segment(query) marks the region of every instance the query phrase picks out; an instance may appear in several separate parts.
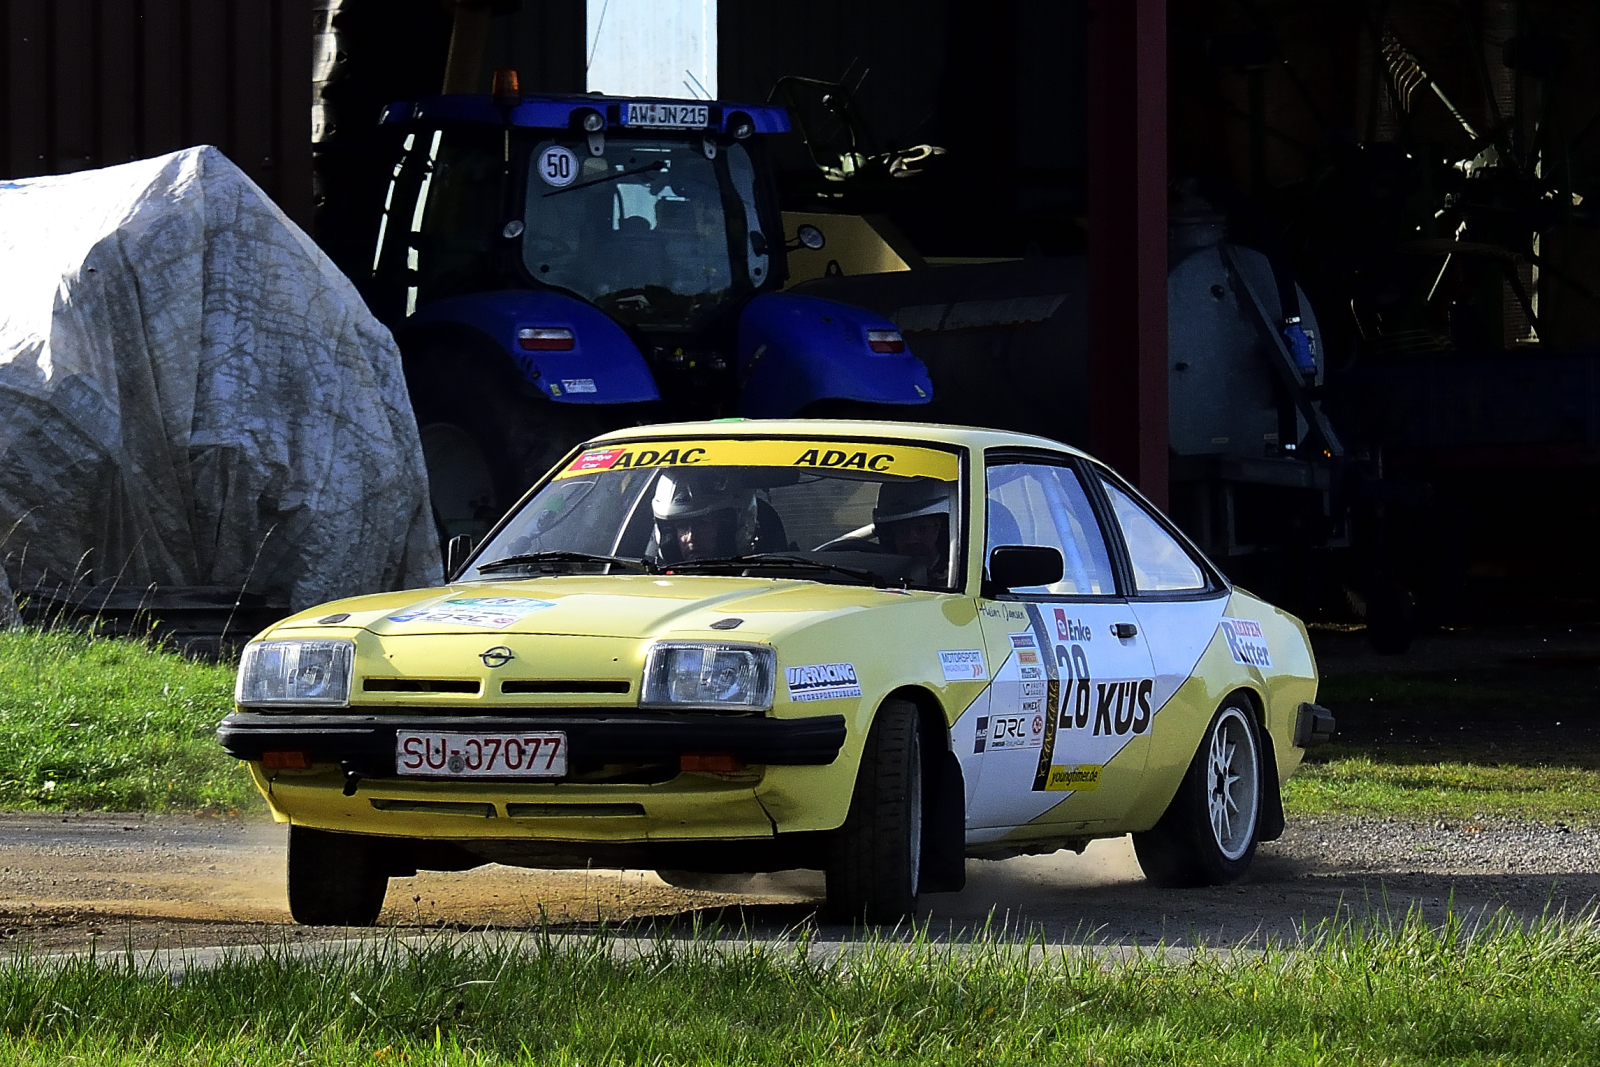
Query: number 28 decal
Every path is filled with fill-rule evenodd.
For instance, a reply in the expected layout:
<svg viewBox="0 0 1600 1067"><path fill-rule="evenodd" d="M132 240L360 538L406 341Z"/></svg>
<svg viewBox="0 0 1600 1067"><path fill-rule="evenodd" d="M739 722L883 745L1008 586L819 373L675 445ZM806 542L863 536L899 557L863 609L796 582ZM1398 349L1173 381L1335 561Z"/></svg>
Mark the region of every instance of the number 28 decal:
<svg viewBox="0 0 1600 1067"><path fill-rule="evenodd" d="M574 152L563 146L550 146L540 152L537 162L538 174L546 184L559 188L571 184L578 172L578 161Z"/></svg>

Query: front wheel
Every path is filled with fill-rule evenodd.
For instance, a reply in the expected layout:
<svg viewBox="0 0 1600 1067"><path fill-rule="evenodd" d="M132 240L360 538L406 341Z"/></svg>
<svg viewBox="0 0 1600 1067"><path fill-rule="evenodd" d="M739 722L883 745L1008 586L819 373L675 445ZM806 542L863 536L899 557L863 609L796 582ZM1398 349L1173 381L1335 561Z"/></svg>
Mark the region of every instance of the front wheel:
<svg viewBox="0 0 1600 1067"><path fill-rule="evenodd" d="M384 902L388 881L383 842L372 838L295 826L290 826L288 849L288 896L291 915L301 925L367 927L375 924Z"/></svg>
<svg viewBox="0 0 1600 1067"><path fill-rule="evenodd" d="M1263 805L1263 759L1259 729L1249 708L1229 703L1217 711L1167 811L1152 830L1132 835L1137 858L1149 882L1169 887L1235 884L1244 878L1258 845Z"/></svg>
<svg viewBox="0 0 1600 1067"><path fill-rule="evenodd" d="M833 920L842 922L893 923L913 913L918 900L923 832L923 748L917 708L909 700L891 699L881 707L867 737L847 819L834 836L825 873L827 910Z"/></svg>

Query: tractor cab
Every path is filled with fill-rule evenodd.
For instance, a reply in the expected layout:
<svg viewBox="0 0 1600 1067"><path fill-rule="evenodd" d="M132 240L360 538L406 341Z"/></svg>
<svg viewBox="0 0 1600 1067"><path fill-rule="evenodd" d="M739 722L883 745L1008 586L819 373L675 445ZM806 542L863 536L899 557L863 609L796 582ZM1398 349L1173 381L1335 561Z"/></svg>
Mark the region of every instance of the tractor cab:
<svg viewBox="0 0 1600 1067"><path fill-rule="evenodd" d="M365 296L400 343L434 489L434 507L441 534L479 533L561 454L593 433L649 418L788 417L927 403L932 383L891 322L862 309L784 291L787 247L821 248L826 238L813 226L786 235L762 138L789 130L786 110L767 105L576 96L449 95L388 106L381 117L395 150Z"/></svg>

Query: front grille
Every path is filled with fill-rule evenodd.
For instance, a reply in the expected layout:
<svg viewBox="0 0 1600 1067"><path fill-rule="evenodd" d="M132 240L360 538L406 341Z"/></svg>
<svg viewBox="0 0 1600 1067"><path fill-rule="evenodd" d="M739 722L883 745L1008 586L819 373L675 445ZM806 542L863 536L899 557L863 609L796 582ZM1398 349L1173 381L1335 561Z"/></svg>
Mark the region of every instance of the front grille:
<svg viewBox="0 0 1600 1067"><path fill-rule="evenodd" d="M363 692L448 693L478 695L481 691L481 683L477 680L425 679L409 678L369 678L363 678Z"/></svg>
<svg viewBox="0 0 1600 1067"><path fill-rule="evenodd" d="M631 690L631 683L625 680L508 680L501 683L501 693L508 694L626 694Z"/></svg>

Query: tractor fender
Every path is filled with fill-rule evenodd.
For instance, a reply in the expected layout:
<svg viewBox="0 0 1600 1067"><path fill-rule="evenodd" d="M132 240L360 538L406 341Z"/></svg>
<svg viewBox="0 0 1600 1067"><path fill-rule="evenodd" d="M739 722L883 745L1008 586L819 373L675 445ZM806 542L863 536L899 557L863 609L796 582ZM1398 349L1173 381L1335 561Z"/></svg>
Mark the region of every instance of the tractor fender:
<svg viewBox="0 0 1600 1067"><path fill-rule="evenodd" d="M775 291L755 298L743 310L738 325L739 414L749 417L789 417L820 400L840 400L889 405L919 405L931 401L932 383L925 365L907 349L897 353L875 353L868 346L868 330L896 330L895 324L873 312L815 297Z"/></svg>
<svg viewBox="0 0 1600 1067"><path fill-rule="evenodd" d="M564 294L537 290L506 290L458 296L431 302L405 321L396 334L403 349L413 338L436 336L445 327L463 328L484 338L508 358L530 390L558 403L604 405L658 401L660 396L654 377L635 343L617 323L592 306ZM519 331L532 326L571 329L574 346L568 350L524 351L518 340Z"/></svg>

